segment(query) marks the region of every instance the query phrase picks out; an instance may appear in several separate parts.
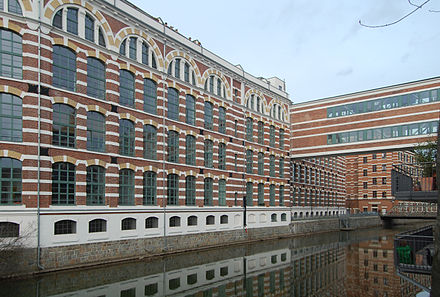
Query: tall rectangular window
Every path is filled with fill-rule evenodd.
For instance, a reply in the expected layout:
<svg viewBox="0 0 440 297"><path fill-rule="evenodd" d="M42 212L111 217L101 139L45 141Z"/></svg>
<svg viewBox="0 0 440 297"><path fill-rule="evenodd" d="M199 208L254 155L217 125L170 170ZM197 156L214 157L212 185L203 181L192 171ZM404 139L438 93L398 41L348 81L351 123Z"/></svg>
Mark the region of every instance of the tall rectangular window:
<svg viewBox="0 0 440 297"><path fill-rule="evenodd" d="M181 59L175 59L175 71L174 75L175 77L180 79L180 67Z"/></svg>
<svg viewBox="0 0 440 297"><path fill-rule="evenodd" d="M149 63L149 57L148 55L149 49L148 45L144 42L142 42L142 50L141 54L142 58L142 63L146 65L150 64Z"/></svg>
<svg viewBox="0 0 440 297"><path fill-rule="evenodd" d="M226 180L224 179L220 179L219 182L219 202L219 206L226 206Z"/></svg>
<svg viewBox="0 0 440 297"><path fill-rule="evenodd" d="M269 170L270 169L269 173L271 177L275 177L275 157L274 155L270 155L270 166Z"/></svg>
<svg viewBox="0 0 440 297"><path fill-rule="evenodd" d="M178 205L179 203L179 176L176 174L168 174L167 179L167 205Z"/></svg>
<svg viewBox="0 0 440 297"><path fill-rule="evenodd" d="M75 91L76 81L76 72L77 68L76 63L76 54L69 49L62 46L54 45L52 54L53 58L52 70L53 74L52 78L52 82L55 87L57 87L72 91Z"/></svg>
<svg viewBox="0 0 440 297"><path fill-rule="evenodd" d="M246 173L252 174L253 172L253 151L251 150L246 150Z"/></svg>
<svg viewBox="0 0 440 297"><path fill-rule="evenodd" d="M258 143L260 144L264 144L264 126L263 122L259 121L258 124Z"/></svg>
<svg viewBox="0 0 440 297"><path fill-rule="evenodd" d="M207 206L212 206L213 204L213 179L211 178L205 178L204 183L204 205Z"/></svg>
<svg viewBox="0 0 440 297"><path fill-rule="evenodd" d="M68 8L67 11L67 31L73 34L78 35L78 9L74 8Z"/></svg>
<svg viewBox="0 0 440 297"><path fill-rule="evenodd" d="M204 143L204 166L207 167L211 168L213 165L213 143L211 140L207 139Z"/></svg>
<svg viewBox="0 0 440 297"><path fill-rule="evenodd" d="M185 82L189 82L190 80L190 67L188 63L185 63L184 66L184 80Z"/></svg>
<svg viewBox="0 0 440 297"><path fill-rule="evenodd" d="M94 19L87 13L86 12L85 19L85 39L90 40L88 41L94 42L94 37L95 33L94 26Z"/></svg>
<svg viewBox="0 0 440 297"><path fill-rule="evenodd" d="M246 185L246 206L253 206L253 183L251 182L247 182Z"/></svg>
<svg viewBox="0 0 440 297"><path fill-rule="evenodd" d="M195 125L195 98L191 95L186 95L186 123L191 125Z"/></svg>
<svg viewBox="0 0 440 297"><path fill-rule="evenodd" d="M101 99L105 99L106 84L105 79L105 68L104 63L95 58L89 57L87 59L87 95L93 97Z"/></svg>
<svg viewBox="0 0 440 297"><path fill-rule="evenodd" d="M284 178L284 158L280 158L279 163L279 174L280 178Z"/></svg>
<svg viewBox="0 0 440 297"><path fill-rule="evenodd" d="M226 146L224 143L220 143L219 145L218 156L218 168L222 170L225 170L226 168Z"/></svg>
<svg viewBox="0 0 440 297"><path fill-rule="evenodd" d="M144 111L145 111L152 114L156 114L157 110L157 88L156 84L153 80L149 79L144 79Z"/></svg>
<svg viewBox="0 0 440 297"><path fill-rule="evenodd" d="M105 152L105 117L101 114L97 112L93 111L89 111L87 114L87 149L92 151Z"/></svg>
<svg viewBox="0 0 440 297"><path fill-rule="evenodd" d="M280 135L279 133L279 145L280 149L284 149L284 131L285 130L281 129L279 131Z"/></svg>
<svg viewBox="0 0 440 297"><path fill-rule="evenodd" d="M52 205L71 205L75 204L75 185L76 187L75 178L75 165L65 162L57 162L52 165Z"/></svg>
<svg viewBox="0 0 440 297"><path fill-rule="evenodd" d="M264 175L264 153L260 152L258 154L258 175Z"/></svg>
<svg viewBox="0 0 440 297"><path fill-rule="evenodd" d="M119 205L134 205L134 192L135 186L134 175L134 171L130 169L121 169L119 173Z"/></svg>
<svg viewBox="0 0 440 297"><path fill-rule="evenodd" d="M76 126L76 122L75 109L69 105L63 104L53 104L53 122L52 129L53 131L52 144L55 145L73 148L75 147L76 133L75 134Z"/></svg>
<svg viewBox="0 0 440 297"><path fill-rule="evenodd" d="M3 29L0 29L0 75L3 76L21 79L23 67L22 66L22 37L19 35L11 31Z"/></svg>
<svg viewBox="0 0 440 297"><path fill-rule="evenodd" d="M129 40L129 58L136 60L137 60L137 38L135 37L130 37Z"/></svg>
<svg viewBox="0 0 440 297"><path fill-rule="evenodd" d="M220 107L219 110L219 132L225 134L226 132L226 109L224 107Z"/></svg>
<svg viewBox="0 0 440 297"><path fill-rule="evenodd" d="M284 206L284 187L282 184L279 188L279 206ZM315 201L316 199L316 195L317 195L315 191Z"/></svg>
<svg viewBox="0 0 440 297"><path fill-rule="evenodd" d="M18 160L10 158L2 157L0 159L0 205L16 205L21 204L22 200L22 163Z"/></svg>
<svg viewBox="0 0 440 297"><path fill-rule="evenodd" d="M253 122L252 118L246 118L246 140L249 141L253 141Z"/></svg>
<svg viewBox="0 0 440 297"><path fill-rule="evenodd" d="M135 129L134 124L130 120L122 119L121 119L119 123L119 153L122 155L130 156L134 156L135 154Z"/></svg>
<svg viewBox="0 0 440 297"><path fill-rule="evenodd" d="M157 187L156 180L156 173L152 171L148 171L144 173L143 186L143 204L146 205L156 205L156 191Z"/></svg>
<svg viewBox="0 0 440 297"><path fill-rule="evenodd" d="M22 142L22 99L14 95L5 93L0 93L0 141ZM66 121L60 119L60 125L62 122L62 126L65 126L66 122L70 127L70 121L73 120L73 125L75 122L74 112L72 119L69 114ZM64 131L64 134L70 135L71 132L74 133L74 124L73 126L73 131L66 129L68 131ZM63 134L61 130L57 130L57 134ZM55 124L55 116L54 118L54 126ZM58 145L61 145L60 141ZM67 140L65 143L68 144ZM59 127L60 129L63 127Z"/></svg>
<svg viewBox="0 0 440 297"><path fill-rule="evenodd" d="M120 71L120 84L119 88L120 94L119 102L122 106L123 105L131 107L134 107L135 97L135 82L134 75L129 71L122 69Z"/></svg>
<svg viewBox="0 0 440 297"><path fill-rule="evenodd" d="M168 133L168 148L167 146L168 152L168 156L167 162L179 163L179 133L175 131L170 130Z"/></svg>
<svg viewBox="0 0 440 297"><path fill-rule="evenodd" d="M188 205L195 205L196 203L196 178L193 176L187 176L185 180L185 193L186 195L185 200L185 204Z"/></svg>
<svg viewBox="0 0 440 297"><path fill-rule="evenodd" d="M270 127L270 129L269 134L270 132L269 139L269 144L271 147L275 147L275 128L272 124Z"/></svg>
<svg viewBox="0 0 440 297"><path fill-rule="evenodd" d="M269 195L270 193L269 199L270 197L269 204L271 206L275 206L275 186L276 185L272 184L270 186L270 191Z"/></svg>
<svg viewBox="0 0 440 297"><path fill-rule="evenodd" d="M169 119L178 120L179 118L179 96L177 90L173 88L168 88L168 117Z"/></svg>
<svg viewBox="0 0 440 297"><path fill-rule="evenodd" d="M157 156L157 128L151 125L145 125L144 128L144 158L154 160L156 160Z"/></svg>
<svg viewBox="0 0 440 297"><path fill-rule="evenodd" d="M204 127L207 129L212 130L213 128L213 106L211 102L205 101L204 106Z"/></svg>
<svg viewBox="0 0 440 297"><path fill-rule="evenodd" d="M186 164L189 165L196 165L196 142L195 137L191 135L187 135L186 138Z"/></svg>
<svg viewBox="0 0 440 297"><path fill-rule="evenodd" d="M265 205L264 200L264 185L263 183L259 183L258 186L258 206L263 206Z"/></svg>

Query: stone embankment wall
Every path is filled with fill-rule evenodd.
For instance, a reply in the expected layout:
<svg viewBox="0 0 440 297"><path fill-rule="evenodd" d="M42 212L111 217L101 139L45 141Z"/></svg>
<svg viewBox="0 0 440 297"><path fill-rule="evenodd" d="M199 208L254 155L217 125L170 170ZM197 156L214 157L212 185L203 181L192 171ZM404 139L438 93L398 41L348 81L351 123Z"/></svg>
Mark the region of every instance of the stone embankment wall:
<svg viewBox="0 0 440 297"><path fill-rule="evenodd" d="M161 255L228 245L237 244L258 240L263 240L286 237L296 235L334 231L339 231L339 219L329 219L307 220L292 222L289 226L252 229L205 233L167 237L124 240L47 248L41 249L41 265L45 271L103 264L114 262L132 260ZM36 263L36 250L21 250L11 254L8 261L12 265L5 265L0 268L0 277L14 276L33 273L38 271ZM366 217L364 218L350 218L350 226L357 228L364 228L382 225L379 217Z"/></svg>

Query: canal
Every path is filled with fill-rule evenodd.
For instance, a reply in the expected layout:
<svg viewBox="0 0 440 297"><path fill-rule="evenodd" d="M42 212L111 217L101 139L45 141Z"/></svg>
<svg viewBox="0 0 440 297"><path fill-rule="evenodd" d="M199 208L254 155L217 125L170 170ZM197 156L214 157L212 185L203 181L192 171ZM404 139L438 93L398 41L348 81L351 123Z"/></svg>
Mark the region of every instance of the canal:
<svg viewBox="0 0 440 297"><path fill-rule="evenodd" d="M393 256L393 235L416 226L410 225L388 230L378 228L366 230L327 233L240 245L175 255L103 267L46 274L33 279L0 282L0 296L16 297L21 296L55 296L128 297L151 296L321 296L368 296L387 297L400 296L404 297L415 296L422 291L417 286L399 277L396 273ZM429 282L426 278L418 281Z"/></svg>

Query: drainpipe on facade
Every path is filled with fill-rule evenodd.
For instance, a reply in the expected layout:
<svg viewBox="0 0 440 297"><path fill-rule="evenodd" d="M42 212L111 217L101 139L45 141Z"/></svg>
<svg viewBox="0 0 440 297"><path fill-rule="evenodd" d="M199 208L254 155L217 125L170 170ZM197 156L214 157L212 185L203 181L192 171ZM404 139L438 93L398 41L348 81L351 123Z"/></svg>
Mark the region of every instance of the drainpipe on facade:
<svg viewBox="0 0 440 297"><path fill-rule="evenodd" d="M41 258L41 233L40 210L40 192L41 170L41 117L41 27L42 23L41 16L41 8L42 2L39 0L38 3L39 10L38 11L38 22L39 20L38 29L38 147L37 145L38 153L38 157L37 164L38 162L37 176L38 174L37 181L37 265L38 269L42 270L45 268L40 264Z"/></svg>
<svg viewBox="0 0 440 297"><path fill-rule="evenodd" d="M162 191L162 196L163 218L164 225L163 229L164 233L164 242L163 251L167 251L167 231L166 227L167 223L166 216L166 205L167 207L166 199L166 195L167 187L166 183L165 164L166 152L165 154L166 143L165 131L166 133L165 125L165 112L166 108L165 103L165 83L168 77L167 71L168 70L164 69L162 93L162 103L163 113L162 117L163 133L162 157L163 182ZM166 25L162 22L163 27L164 41L164 66L165 68L166 46L167 40L165 35Z"/></svg>

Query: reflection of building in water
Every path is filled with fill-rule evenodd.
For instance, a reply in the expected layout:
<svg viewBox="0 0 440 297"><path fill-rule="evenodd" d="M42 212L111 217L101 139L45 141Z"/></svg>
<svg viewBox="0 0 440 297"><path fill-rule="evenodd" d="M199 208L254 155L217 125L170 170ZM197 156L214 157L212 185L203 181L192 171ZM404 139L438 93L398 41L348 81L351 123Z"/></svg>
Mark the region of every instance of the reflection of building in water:
<svg viewBox="0 0 440 297"><path fill-rule="evenodd" d="M365 241L359 244L353 244L346 248L347 260L347 275L348 277L346 281L347 297L362 297L366 296L377 297L394 297L401 296L408 297L413 296L421 290L414 285L401 279L396 273L394 265L393 250L393 239L384 237L379 240L373 240Z"/></svg>
<svg viewBox="0 0 440 297"><path fill-rule="evenodd" d="M291 180L293 184L292 193L292 217L295 218L323 216L330 216L345 213L345 172L346 168L345 161L345 157L314 157L316 158L293 159Z"/></svg>
<svg viewBox="0 0 440 297"><path fill-rule="evenodd" d="M304 248L292 251L292 276L293 281L292 286L291 296L299 297L308 296L345 296L343 282L346 274L345 269L345 249L336 243L325 247Z"/></svg>
<svg viewBox="0 0 440 297"><path fill-rule="evenodd" d="M290 249L283 249L223 260L216 262L173 270L119 282L111 284L53 296L67 296L71 297L88 296L125 297L148 296L268 296L286 296L290 290L291 277L290 254Z"/></svg>
<svg viewBox="0 0 440 297"><path fill-rule="evenodd" d="M391 209L396 203L391 193L391 172L393 165L401 163L414 163L414 153L410 151L389 151L387 152L382 152L354 155L348 155L346 158L347 162L346 187L347 187L346 198L346 205L350 212L385 212Z"/></svg>

